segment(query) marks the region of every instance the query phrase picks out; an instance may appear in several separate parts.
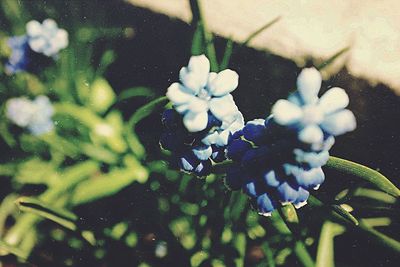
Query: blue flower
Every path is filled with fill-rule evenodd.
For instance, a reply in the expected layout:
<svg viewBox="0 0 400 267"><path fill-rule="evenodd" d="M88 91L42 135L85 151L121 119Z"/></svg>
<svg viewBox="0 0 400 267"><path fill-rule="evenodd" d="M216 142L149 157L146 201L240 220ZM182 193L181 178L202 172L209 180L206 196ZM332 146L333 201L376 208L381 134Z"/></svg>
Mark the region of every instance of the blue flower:
<svg viewBox="0 0 400 267"><path fill-rule="evenodd" d="M45 19L41 25L38 21L33 20L28 22L26 26L28 41L30 48L37 53L43 54L48 57L53 57L57 55L60 50L66 48L68 45L68 34L66 30L58 28L57 24L54 20L50 19Z"/></svg>
<svg viewBox="0 0 400 267"><path fill-rule="evenodd" d="M253 205L260 214L267 216L280 205L291 203L297 208L306 204L309 196L309 190L317 190L326 178L321 168L329 160L329 150L335 142L333 137L355 129L355 119L353 113L349 110L345 109L350 101L342 88L333 88L329 90L319 99L318 94L322 81L320 73L316 69L310 68L302 71L299 76L297 82L298 91L293 94L286 100L278 100L272 109L272 115L265 120L259 119L247 122L243 129L230 136L226 154L233 161L233 165L228 171L225 180L227 186L234 190L242 189L250 198Z"/></svg>
<svg viewBox="0 0 400 267"><path fill-rule="evenodd" d="M7 101L6 106L6 114L7 118L20 127L27 128L34 135L40 135L52 131L54 127L53 121L51 120L54 110L49 99L45 96L39 96L34 100L32 101L24 97L16 98L12 98Z"/></svg>
<svg viewBox="0 0 400 267"><path fill-rule="evenodd" d="M356 121L352 112L346 108L349 103L349 99L345 91L341 88L335 87L330 89L320 98L318 98L318 93L320 89L322 80L321 75L315 68L303 69L297 80L298 91L290 96L288 100L278 100L272 108L272 114L274 119L279 125L294 128L298 131L298 138L301 142L312 145L315 148L322 147L325 140L325 136L337 136L356 129Z"/></svg>
<svg viewBox="0 0 400 267"><path fill-rule="evenodd" d="M8 44L11 49L11 54L8 61L5 66L6 73L11 74L13 74L27 69L29 62L29 49L28 40L27 36L23 35L25 36L18 36L12 37L8 39Z"/></svg>
<svg viewBox="0 0 400 267"><path fill-rule="evenodd" d="M187 67L182 68L179 75L181 83L174 82L169 88L166 95L173 104L175 109L183 116L183 123L189 132L198 132L206 129L208 122L208 117L211 113L217 119L222 122L232 123L238 111L237 107L230 92L236 89L238 85L238 74L230 69L224 70L218 73L210 72L210 63L206 56L202 55L198 56L192 56Z"/></svg>

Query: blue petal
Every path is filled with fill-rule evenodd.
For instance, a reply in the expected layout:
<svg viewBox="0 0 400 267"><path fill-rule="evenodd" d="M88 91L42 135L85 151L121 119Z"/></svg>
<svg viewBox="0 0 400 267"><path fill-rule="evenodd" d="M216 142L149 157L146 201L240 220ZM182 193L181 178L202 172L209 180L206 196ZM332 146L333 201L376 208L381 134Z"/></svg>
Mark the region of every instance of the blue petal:
<svg viewBox="0 0 400 267"><path fill-rule="evenodd" d="M245 185L243 189L245 193L251 197L255 197L254 198L258 196L260 194L257 192L257 188L255 182L250 182Z"/></svg>
<svg viewBox="0 0 400 267"><path fill-rule="evenodd" d="M240 161L245 152L252 148L250 143L240 139L235 140L231 141L227 148L227 157L235 161Z"/></svg>
<svg viewBox="0 0 400 267"><path fill-rule="evenodd" d="M317 189L318 189L319 185L323 183L325 176L321 168L313 168L313 169L306 171L301 171L294 175L297 183L302 187L306 189L312 188Z"/></svg>
<svg viewBox="0 0 400 267"><path fill-rule="evenodd" d="M226 151L225 147L218 147L214 145L212 147L212 152L213 150L211 157L214 162L221 162L227 159L225 155L226 154L225 149Z"/></svg>
<svg viewBox="0 0 400 267"><path fill-rule="evenodd" d="M268 216L269 216L272 211L275 210L276 206L274 202L266 193L263 194L257 197L256 202L258 211L261 215Z"/></svg>
<svg viewBox="0 0 400 267"><path fill-rule="evenodd" d="M284 204L295 201L298 197L298 193L297 190L292 187L286 182L283 183L277 187L277 191L279 196L279 200Z"/></svg>
<svg viewBox="0 0 400 267"><path fill-rule="evenodd" d="M245 177L245 173L242 170L242 169L236 166L231 166L228 170L225 178L225 182L229 189L230 188L232 190L238 190L242 188L244 184Z"/></svg>
<svg viewBox="0 0 400 267"><path fill-rule="evenodd" d="M264 174L263 178L265 182L268 186L274 187L278 187L281 183L277 176L275 171L271 170L272 171L268 171Z"/></svg>
<svg viewBox="0 0 400 267"><path fill-rule="evenodd" d="M209 175L211 171L211 167L212 165L210 160L205 160L207 161L201 161L196 167L194 171L194 172L197 176L201 177Z"/></svg>
<svg viewBox="0 0 400 267"><path fill-rule="evenodd" d="M298 192L298 197L293 203L296 208L299 208L303 206L307 203L307 200L310 194L308 191L301 187L299 187Z"/></svg>
<svg viewBox="0 0 400 267"><path fill-rule="evenodd" d="M253 142L257 144L257 143L263 139L265 132L265 120L261 119L257 119L259 120L248 121L243 129L243 134L245 138L246 139Z"/></svg>

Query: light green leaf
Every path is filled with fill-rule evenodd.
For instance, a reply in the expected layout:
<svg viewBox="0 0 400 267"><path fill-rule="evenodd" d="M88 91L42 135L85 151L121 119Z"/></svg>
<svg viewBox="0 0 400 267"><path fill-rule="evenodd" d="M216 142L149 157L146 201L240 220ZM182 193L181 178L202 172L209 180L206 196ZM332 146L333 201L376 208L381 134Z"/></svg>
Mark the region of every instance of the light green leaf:
<svg viewBox="0 0 400 267"><path fill-rule="evenodd" d="M75 231L77 228L75 223L78 218L76 215L69 211L58 207L54 207L37 199L29 197L22 197L18 199L17 198L16 203L20 210L23 211L32 213L55 222L68 229Z"/></svg>
<svg viewBox="0 0 400 267"><path fill-rule="evenodd" d="M336 53L328 59L316 67L319 70L321 70L333 63L337 58L349 51L351 47L345 47Z"/></svg>
<svg viewBox="0 0 400 267"><path fill-rule="evenodd" d="M400 197L400 190L387 178L378 172L370 168L360 164L347 160L331 156L325 166L328 168L347 174L360 178L374 185L378 188L387 193L395 197Z"/></svg>
<svg viewBox="0 0 400 267"><path fill-rule="evenodd" d="M345 229L344 227L338 224L328 221L323 224L322 228L318 246L317 257L316 267L335 267L334 260L334 237L343 233Z"/></svg>
<svg viewBox="0 0 400 267"><path fill-rule="evenodd" d="M91 85L90 90L89 104L91 108L97 112L102 113L106 111L114 102L116 98L115 92L114 91L110 85L105 79L101 78L97 78Z"/></svg>
<svg viewBox="0 0 400 267"><path fill-rule="evenodd" d="M154 96L154 92L150 88L142 86L137 86L139 87L135 87L123 90L119 95L117 99L118 99L118 102L127 100L128 99L135 97L152 97Z"/></svg>

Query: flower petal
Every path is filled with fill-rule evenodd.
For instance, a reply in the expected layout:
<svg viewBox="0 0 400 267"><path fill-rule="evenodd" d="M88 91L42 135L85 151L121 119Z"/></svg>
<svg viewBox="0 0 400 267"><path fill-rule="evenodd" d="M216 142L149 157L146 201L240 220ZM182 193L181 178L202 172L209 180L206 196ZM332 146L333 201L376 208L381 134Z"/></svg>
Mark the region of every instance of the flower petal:
<svg viewBox="0 0 400 267"><path fill-rule="evenodd" d="M315 103L318 99L318 93L320 89L322 81L322 77L320 73L317 69L313 68L307 68L302 70L297 79L297 88L303 100L306 104L310 104Z"/></svg>
<svg viewBox="0 0 400 267"><path fill-rule="evenodd" d="M183 122L185 126L189 132L196 132L204 130L206 128L208 120L208 116L207 112L204 112L198 113L189 112L185 114L183 118Z"/></svg>
<svg viewBox="0 0 400 267"><path fill-rule="evenodd" d="M318 144L322 143L323 139L323 133L321 129L316 125L310 125L306 127L299 132L298 135L299 140L305 143L310 144Z"/></svg>
<svg viewBox="0 0 400 267"><path fill-rule="evenodd" d="M186 104L184 103L189 103L194 96L191 94L187 92L183 86L176 82L174 83L172 83L167 90L167 91L166 95L171 102L175 105Z"/></svg>
<svg viewBox="0 0 400 267"><path fill-rule="evenodd" d="M239 77L237 73L236 72L229 69L227 69L218 73L216 77L212 79L211 83L208 84L208 87L211 94L218 97L219 96L223 96L235 90L238 85Z"/></svg>
<svg viewBox="0 0 400 267"><path fill-rule="evenodd" d="M30 20L26 25L26 31L28 36L31 37L35 37L41 34L42 32L42 26L39 22L35 20Z"/></svg>
<svg viewBox="0 0 400 267"><path fill-rule="evenodd" d="M349 98L347 94L344 89L337 87L335 87L330 89L323 95L322 95L319 101L319 106L322 111L326 114L329 114L345 108L348 106L349 102Z"/></svg>
<svg viewBox="0 0 400 267"><path fill-rule="evenodd" d="M301 108L294 104L288 101L288 100L281 99L276 102L272 108L272 111L273 117L276 122L281 125L289 125L297 122L301 119L302 115L302 111Z"/></svg>
<svg viewBox="0 0 400 267"><path fill-rule="evenodd" d="M256 202L258 211L260 215L266 216L270 216L272 211L276 208L276 206L274 202L266 193L263 194L257 197Z"/></svg>
<svg viewBox="0 0 400 267"><path fill-rule="evenodd" d="M210 110L216 118L222 121L224 121L233 116L235 116L238 110L238 109L233 99L232 95L229 94L222 97L216 97L211 99L209 103L209 106Z"/></svg>
<svg viewBox="0 0 400 267"><path fill-rule="evenodd" d="M354 114L349 110L346 109L332 114L326 117L321 126L324 130L325 131L335 136L343 134L347 132L352 131L356 128L356 120Z"/></svg>
<svg viewBox="0 0 400 267"><path fill-rule="evenodd" d="M203 55L198 56L192 56L189 61L188 67L181 68L179 75L181 81L193 94L197 94L200 90L206 86L208 79L209 75L210 65L209 60Z"/></svg>
<svg viewBox="0 0 400 267"><path fill-rule="evenodd" d="M210 157L212 153L212 149L211 146L204 146L200 147L193 148L192 151L196 157L200 160L206 160Z"/></svg>

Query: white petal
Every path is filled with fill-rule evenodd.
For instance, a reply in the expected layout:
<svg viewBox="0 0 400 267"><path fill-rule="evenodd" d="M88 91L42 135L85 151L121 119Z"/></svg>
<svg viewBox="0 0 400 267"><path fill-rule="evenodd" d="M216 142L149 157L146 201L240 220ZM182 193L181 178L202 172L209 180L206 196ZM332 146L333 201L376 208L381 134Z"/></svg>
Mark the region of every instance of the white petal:
<svg viewBox="0 0 400 267"><path fill-rule="evenodd" d="M237 73L236 72L229 69L227 69L218 73L217 75L211 82L208 86L211 94L215 96L223 96L235 90L238 85L239 77Z"/></svg>
<svg viewBox="0 0 400 267"><path fill-rule="evenodd" d="M347 94L344 89L337 87L335 87L330 89L320 98L319 102L319 106L325 114L329 114L339 110L347 107L349 103L349 98Z"/></svg>
<svg viewBox="0 0 400 267"><path fill-rule="evenodd" d="M180 81L189 89L193 91L193 94L197 94L200 90L206 86L209 77L210 65L209 61L205 55L201 55L199 56L192 56L189 61L188 67L183 67L180 71L179 75L180 77Z"/></svg>
<svg viewBox="0 0 400 267"><path fill-rule="evenodd" d="M299 140L305 143L310 144L318 144L322 142L323 140L323 133L319 126L313 125L311 125L304 128L304 129L299 132L298 136Z"/></svg>
<svg viewBox="0 0 400 267"><path fill-rule="evenodd" d="M189 104L188 105L188 109L192 112L197 113L201 112L208 111L208 101L201 99L197 97L192 97Z"/></svg>
<svg viewBox="0 0 400 267"><path fill-rule="evenodd" d="M345 109L345 110L340 111L330 115L326 117L321 126L325 131L335 136L343 134L347 132L352 131L356 128L356 120L354 114L349 110Z"/></svg>
<svg viewBox="0 0 400 267"><path fill-rule="evenodd" d="M189 103L192 99L194 96L187 92L183 86L176 82L172 84L171 84L167 91L166 95L171 102L176 105L187 103Z"/></svg>
<svg viewBox="0 0 400 267"><path fill-rule="evenodd" d="M42 23L43 27L48 31L53 31L57 29L58 27L57 28L57 23L52 19L45 19Z"/></svg>
<svg viewBox="0 0 400 267"><path fill-rule="evenodd" d="M212 150L211 146L206 146L208 147L199 147L195 149L192 149L192 151L198 159L203 160L207 160L212 154Z"/></svg>
<svg viewBox="0 0 400 267"><path fill-rule="evenodd" d="M313 68L307 68L302 70L297 79L297 88L301 96L305 103L315 103L318 99L318 93L320 89L322 81L322 77L320 73L317 69Z"/></svg>
<svg viewBox="0 0 400 267"><path fill-rule="evenodd" d="M32 50L36 52L41 53L44 49L47 44L46 40L45 39L41 37L36 37L38 38L31 38L29 41L29 45Z"/></svg>
<svg viewBox="0 0 400 267"><path fill-rule="evenodd" d="M233 99L232 95L229 94L222 97L218 97L212 98L209 102L209 107L214 116L221 121L223 121L227 119L227 117L235 115L238 109Z"/></svg>
<svg viewBox="0 0 400 267"><path fill-rule="evenodd" d="M281 125L285 125L292 124L298 122L301 118L303 114L301 108L300 108L296 105L286 100L281 99L276 102L272 108L272 112L274 120L279 124Z"/></svg>
<svg viewBox="0 0 400 267"><path fill-rule="evenodd" d="M208 116L207 112L197 113L189 112L184 115L183 122L185 126L189 132L196 132L204 130L207 126L208 120Z"/></svg>
<svg viewBox="0 0 400 267"><path fill-rule="evenodd" d="M218 132L216 131L212 133L207 135L206 137L202 139L202 143L206 145L211 145L216 143L219 136Z"/></svg>
<svg viewBox="0 0 400 267"><path fill-rule="evenodd" d="M205 55L201 55L197 56L192 56L189 61L188 65L188 69L191 71L206 73L208 74L210 70L210 63L208 59Z"/></svg>
<svg viewBox="0 0 400 267"><path fill-rule="evenodd" d="M35 20L30 20L26 25L26 31L28 36L33 37L40 35L42 32L42 26L39 22Z"/></svg>
<svg viewBox="0 0 400 267"><path fill-rule="evenodd" d="M59 30L58 30L56 35L53 41L54 42L56 42L58 49L63 49L67 47L68 45L68 34L66 30L62 29L61 29Z"/></svg>
<svg viewBox="0 0 400 267"><path fill-rule="evenodd" d="M210 72L208 78L207 86L209 86L218 75L216 72Z"/></svg>

